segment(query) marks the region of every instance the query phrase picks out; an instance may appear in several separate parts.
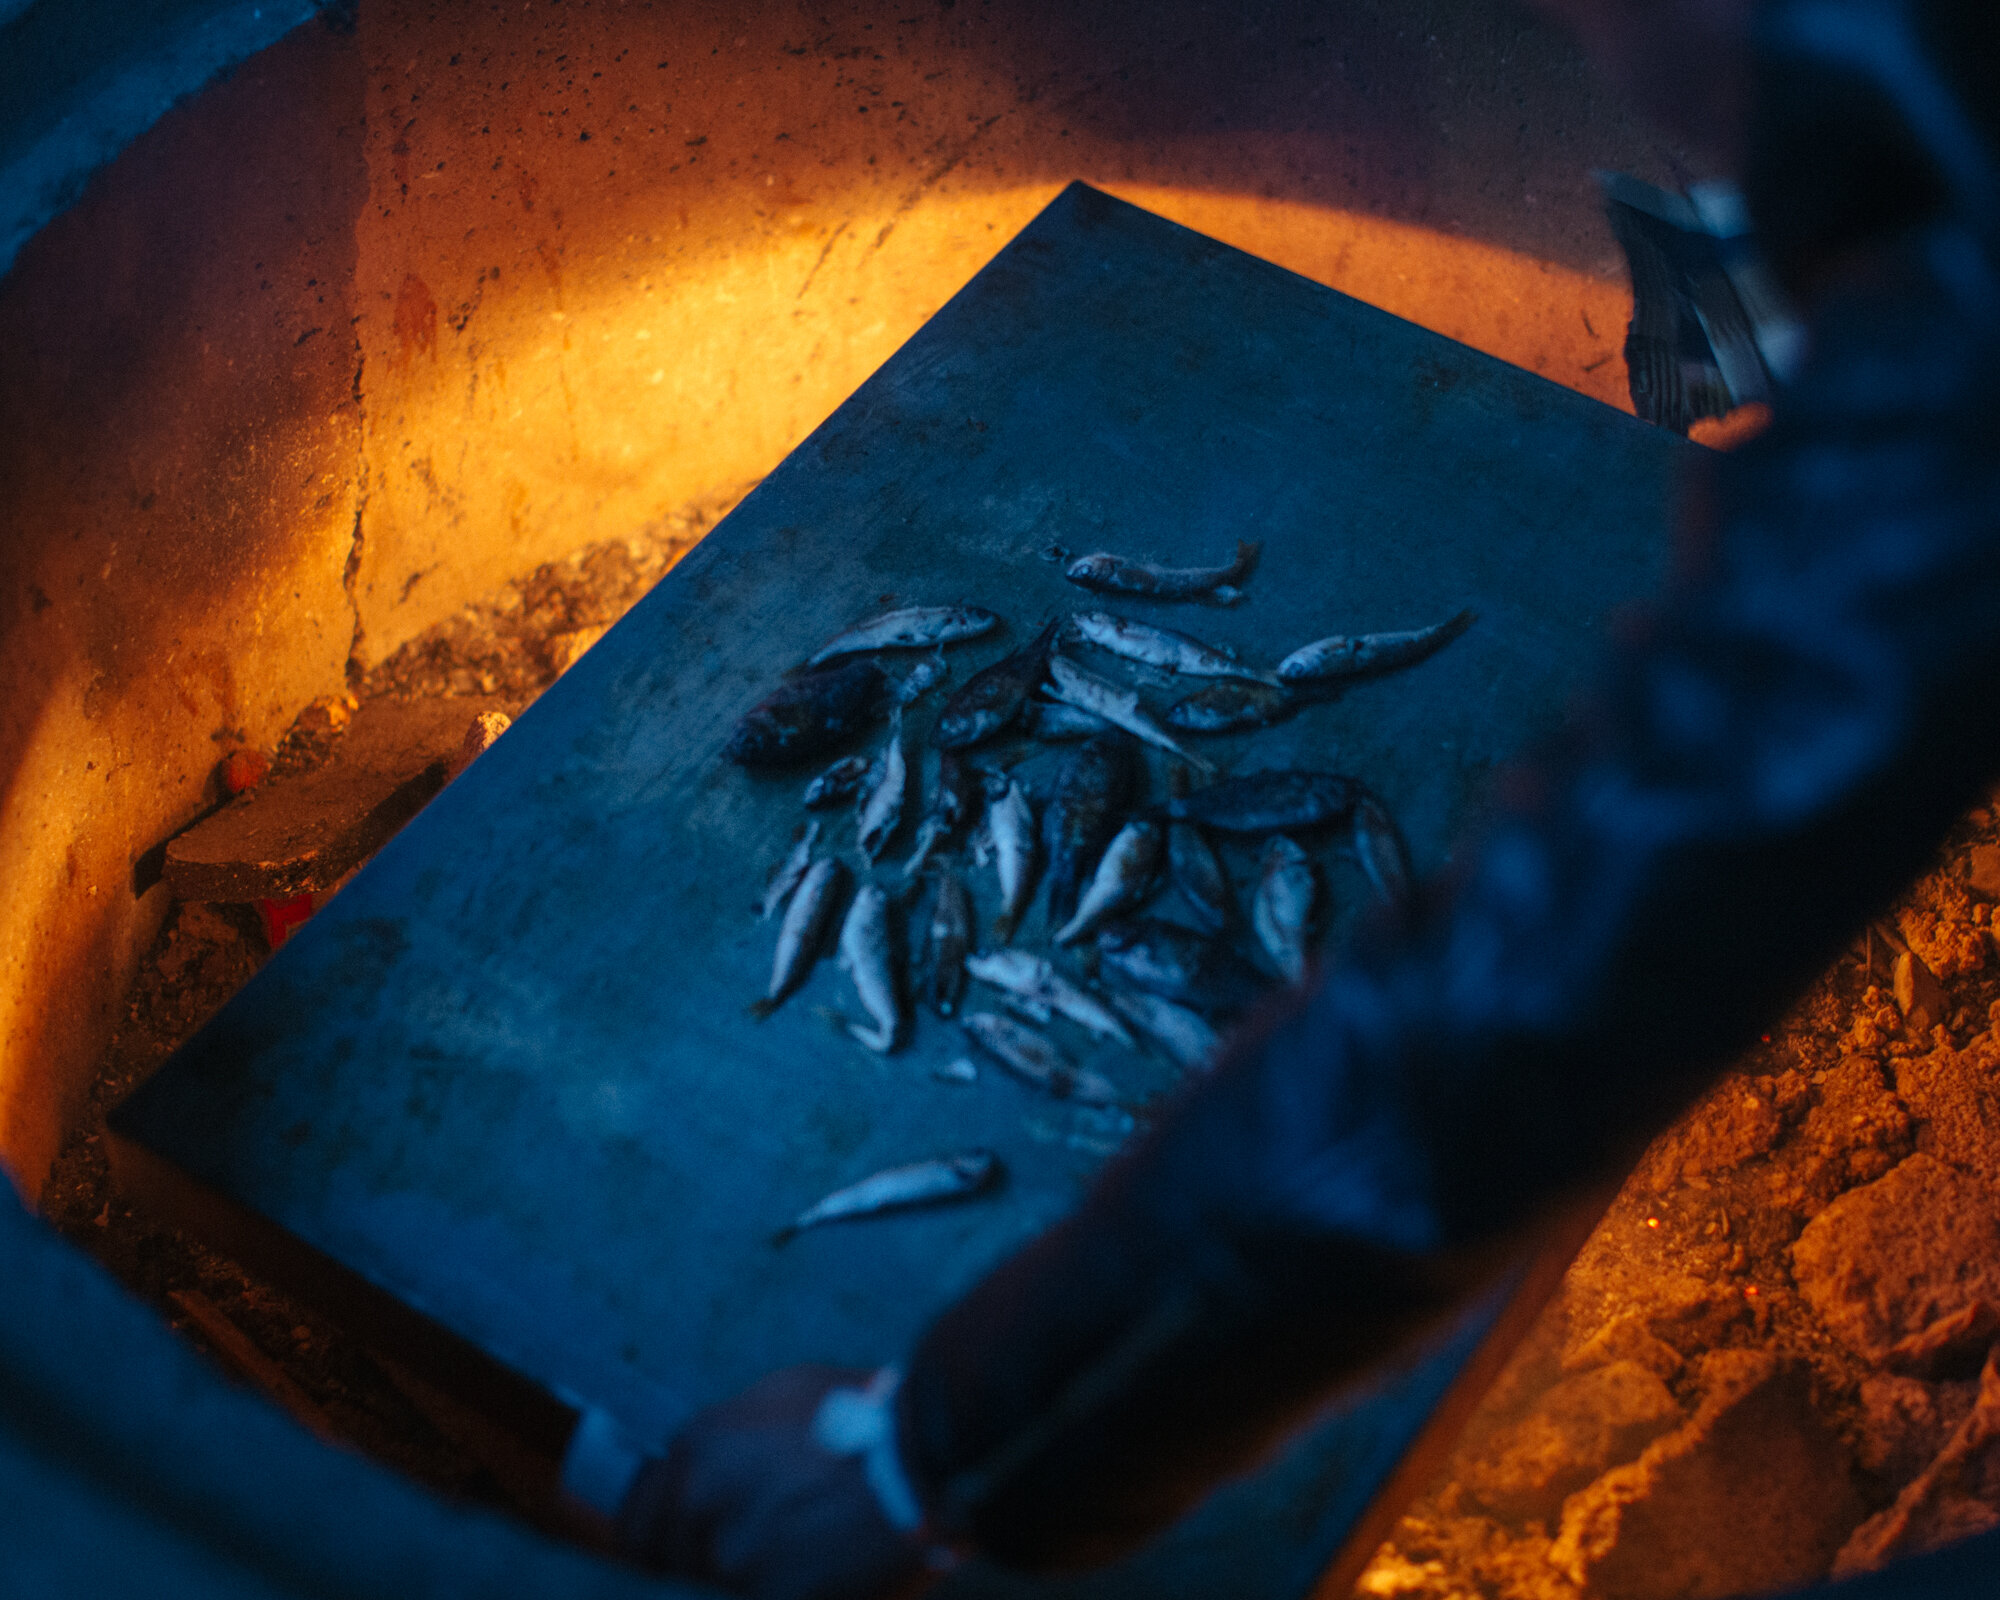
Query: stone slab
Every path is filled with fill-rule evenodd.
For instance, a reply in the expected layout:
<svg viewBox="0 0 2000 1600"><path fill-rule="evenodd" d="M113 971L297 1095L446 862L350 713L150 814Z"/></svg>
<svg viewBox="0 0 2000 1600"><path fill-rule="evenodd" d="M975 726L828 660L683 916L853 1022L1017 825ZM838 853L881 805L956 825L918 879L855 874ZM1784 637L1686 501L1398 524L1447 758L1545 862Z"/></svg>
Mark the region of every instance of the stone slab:
<svg viewBox="0 0 2000 1600"><path fill-rule="evenodd" d="M451 762L475 717L490 711L512 712L518 705L485 695L418 700L378 699L363 703L325 761L307 772L271 778L167 843L164 878L180 900L241 902L330 889L383 844L445 786Z"/></svg>
<svg viewBox="0 0 2000 1600"><path fill-rule="evenodd" d="M1691 448L1626 416L1078 185L1049 207L377 858L115 1117L114 1132L403 1301L573 1404L600 1407L646 1438L776 1365L807 1359L870 1363L898 1356L933 1313L997 1260L1075 1205L1105 1157L1102 1127L989 1071L971 1086L936 1079L963 1036L926 1016L901 1054L877 1058L831 1030L816 1008L855 1006L830 962L768 1023L742 1013L767 979L773 931L746 911L797 822L800 778L752 776L718 759L732 723L818 640L885 604L969 600L1001 611L1007 631L953 652L955 682L1084 597L1043 554L1051 543L1185 562L1214 560L1238 535L1264 540L1264 560L1242 607L1146 611L1264 659L1328 631L1407 626L1474 605L1479 625L1419 669L1361 686L1267 733L1208 743L1224 767L1333 764L1366 778L1402 818L1421 870L1442 864L1492 765L1552 722L1596 654L1606 613L1652 588L1662 569L1671 478ZM1306 1439L1270 1474L1233 1486L1154 1550L1103 1575L1031 1586L976 1571L953 1580L960 1594L1303 1594L1465 1356L1470 1333ZM815 1198L878 1167L975 1145L998 1151L1009 1179L983 1203L810 1232L775 1250L771 1230ZM1106 1053L1091 1060L1137 1102L1170 1092L1172 1071L1152 1060ZM1331 887L1351 905L1361 879L1327 851ZM991 875L972 873L986 913Z"/></svg>

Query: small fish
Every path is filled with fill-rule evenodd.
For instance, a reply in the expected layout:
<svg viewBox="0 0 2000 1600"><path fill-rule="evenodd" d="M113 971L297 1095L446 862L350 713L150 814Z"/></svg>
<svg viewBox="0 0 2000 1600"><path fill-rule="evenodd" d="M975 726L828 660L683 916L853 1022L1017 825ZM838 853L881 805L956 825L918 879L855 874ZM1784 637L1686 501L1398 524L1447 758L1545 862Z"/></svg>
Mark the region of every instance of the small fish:
<svg viewBox="0 0 2000 1600"><path fill-rule="evenodd" d="M825 809L850 801L871 769L871 761L867 756L856 754L841 758L809 782L804 792L803 803L807 809Z"/></svg>
<svg viewBox="0 0 2000 1600"><path fill-rule="evenodd" d="M1227 604L1241 597L1240 586L1255 565L1262 547L1260 542L1238 541L1234 560L1223 566L1211 568L1172 568L1138 562L1109 553L1096 553L1077 558L1065 571L1069 580L1093 591L1136 595L1161 600L1207 598Z"/></svg>
<svg viewBox="0 0 2000 1600"><path fill-rule="evenodd" d="M1209 685L1179 700L1164 713L1165 722L1185 732L1216 734L1244 731L1271 726L1291 716L1306 702L1303 697L1266 684L1231 681Z"/></svg>
<svg viewBox="0 0 2000 1600"><path fill-rule="evenodd" d="M978 1069L973 1061L965 1057L959 1057L933 1068L932 1076L941 1082L958 1083L975 1083L978 1079Z"/></svg>
<svg viewBox="0 0 2000 1600"><path fill-rule="evenodd" d="M1074 1066L1051 1040L1010 1019L991 1012L968 1013L962 1024L970 1040L1014 1075L1059 1099L1071 1099L1084 1104L1113 1105L1117 1098L1116 1087L1100 1075Z"/></svg>
<svg viewBox="0 0 2000 1600"><path fill-rule="evenodd" d="M1228 882L1220 862L1204 834L1191 822L1172 822L1167 829L1168 872L1170 880L1204 931L1219 935L1227 924L1232 903Z"/></svg>
<svg viewBox="0 0 2000 1600"><path fill-rule="evenodd" d="M1208 761L1187 751L1142 708L1137 691L1121 689L1058 654L1051 654L1047 661L1051 694L1057 699L1099 717L1176 756L1208 775L1215 770Z"/></svg>
<svg viewBox="0 0 2000 1600"><path fill-rule="evenodd" d="M1021 727L1028 737L1044 743L1074 742L1108 730L1111 725L1099 717L1068 704L1032 699L1024 709Z"/></svg>
<svg viewBox="0 0 2000 1600"><path fill-rule="evenodd" d="M1085 878L1115 831L1119 816L1127 810L1139 780L1136 752L1124 734L1115 732L1092 738L1066 755L1056 776L1054 793L1041 821L1049 867L1048 919L1056 927L1073 915Z"/></svg>
<svg viewBox="0 0 2000 1600"><path fill-rule="evenodd" d="M770 878L760 905L760 920L767 920L785 903L807 874L820 828L818 820L813 818L797 835L793 849Z"/></svg>
<svg viewBox="0 0 2000 1600"><path fill-rule="evenodd" d="M876 719L885 700L886 676L873 661L864 659L806 673L783 683L738 721L723 751L727 760L750 767L788 765L828 754Z"/></svg>
<svg viewBox="0 0 2000 1600"><path fill-rule="evenodd" d="M1317 896L1317 882L1309 856L1294 842L1280 833L1269 838L1263 853L1261 877L1252 904L1252 923L1260 943L1287 980L1295 986L1304 983L1308 965L1307 944Z"/></svg>
<svg viewBox="0 0 2000 1600"><path fill-rule="evenodd" d="M1123 911L1141 899L1154 876L1161 852L1163 831L1158 821L1141 817L1128 822L1108 846L1073 916L1053 936L1058 945L1072 944L1107 917Z"/></svg>
<svg viewBox="0 0 2000 1600"><path fill-rule="evenodd" d="M891 692L896 704L906 707L912 704L924 694L948 678L949 667L941 647L933 657L920 662L892 686Z"/></svg>
<svg viewBox="0 0 2000 1600"><path fill-rule="evenodd" d="M967 971L976 979L1032 1005L1046 1007L1071 1019L1100 1039L1111 1039L1130 1048L1136 1044L1130 1032L1110 1009L1056 971L1047 959L1011 949L971 955L966 960Z"/></svg>
<svg viewBox="0 0 2000 1600"><path fill-rule="evenodd" d="M1387 905L1400 908L1406 904L1409 896L1411 874L1407 846L1398 827L1384 806L1373 795L1363 795L1355 805L1352 823L1353 848L1372 886Z"/></svg>
<svg viewBox="0 0 2000 1600"><path fill-rule="evenodd" d="M1127 918L1107 925L1098 932L1097 944L1102 967L1126 983L1210 1015L1230 1015L1245 1010L1255 1002L1270 981L1226 945L1157 918Z"/></svg>
<svg viewBox="0 0 2000 1600"><path fill-rule="evenodd" d="M1009 779L1002 795L989 805L988 824L994 850L1002 904L994 923L995 938L1006 944L1033 896L1039 862L1035 814L1020 781Z"/></svg>
<svg viewBox="0 0 2000 1600"><path fill-rule="evenodd" d="M1076 634L1087 642L1122 658L1175 675L1243 680L1275 686L1277 681L1271 674L1244 665L1227 652L1176 631L1118 617L1107 612L1095 611L1078 614L1071 619Z"/></svg>
<svg viewBox="0 0 2000 1600"><path fill-rule="evenodd" d="M1114 1005L1145 1034L1158 1043L1179 1066L1190 1071L1206 1070L1214 1065L1222 1045L1222 1038L1199 1013L1147 991L1116 989L1109 993Z"/></svg>
<svg viewBox="0 0 2000 1600"><path fill-rule="evenodd" d="M810 972L822 946L829 920L847 880L847 870L837 858L829 857L814 863L805 875L788 908L780 928L767 995L749 1006L750 1015L761 1021L770 1015Z"/></svg>
<svg viewBox="0 0 2000 1600"><path fill-rule="evenodd" d="M925 994L938 1016L949 1018L955 1013L966 982L964 961L971 948L973 935L973 909L964 882L948 868L939 872L937 892L926 932L924 955L926 963Z"/></svg>
<svg viewBox="0 0 2000 1600"><path fill-rule="evenodd" d="M1005 1173L1000 1158L989 1150L977 1149L953 1155L886 1169L828 1195L804 1211L774 1235L773 1244L782 1244L799 1232L826 1222L862 1217L971 1197L995 1185Z"/></svg>
<svg viewBox="0 0 2000 1600"><path fill-rule="evenodd" d="M978 636L994 627L998 619L992 612L969 606L903 608L883 613L859 624L832 639L806 661L807 670L844 655L890 650L921 649Z"/></svg>
<svg viewBox="0 0 2000 1600"><path fill-rule="evenodd" d="M1308 828L1346 819L1366 790L1356 779L1337 774L1295 770L1282 770L1235 776L1167 802L1168 816L1227 833L1255 834Z"/></svg>
<svg viewBox="0 0 2000 1600"><path fill-rule="evenodd" d="M908 791L908 772L902 737L901 707L893 713L889 741L872 767L863 789L857 841L862 852L871 863L876 860L899 826Z"/></svg>
<svg viewBox="0 0 2000 1600"><path fill-rule="evenodd" d="M904 867L905 879L912 878L923 868L936 848L950 839L975 811L978 793L977 773L953 752L947 751L941 754L936 782L930 804L919 827L917 841L911 857Z"/></svg>
<svg viewBox="0 0 2000 1600"><path fill-rule="evenodd" d="M1468 608L1442 622L1423 629L1358 635L1334 635L1312 642L1292 652L1278 665L1277 676L1285 682L1302 682L1381 672L1415 663L1452 641L1475 620L1475 614Z"/></svg>
<svg viewBox="0 0 2000 1600"><path fill-rule="evenodd" d="M846 1030L868 1049L887 1055L897 1047L902 1029L902 1014L892 962L888 896L880 887L869 883L858 891L844 919L839 940L840 963L850 977L866 1011L876 1025L871 1029L850 1022Z"/></svg>
<svg viewBox="0 0 2000 1600"><path fill-rule="evenodd" d="M1045 661L1060 623L1052 620L1037 637L1009 655L976 673L946 702L932 734L932 743L941 749L962 749L997 735L1017 720L1030 694L1043 677Z"/></svg>

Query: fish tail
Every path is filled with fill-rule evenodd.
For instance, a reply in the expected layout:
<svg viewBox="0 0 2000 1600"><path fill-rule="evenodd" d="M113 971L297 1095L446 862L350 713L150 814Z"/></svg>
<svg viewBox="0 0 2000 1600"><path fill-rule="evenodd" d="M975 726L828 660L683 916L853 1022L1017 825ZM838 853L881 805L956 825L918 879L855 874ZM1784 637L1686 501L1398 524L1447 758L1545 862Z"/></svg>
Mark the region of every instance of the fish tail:
<svg viewBox="0 0 2000 1600"><path fill-rule="evenodd" d="M1085 913L1080 907L1053 936L1053 943L1066 946L1074 942L1085 930Z"/></svg>
<svg viewBox="0 0 2000 1600"><path fill-rule="evenodd" d="M1228 584L1222 584L1207 593L1205 598L1215 605L1230 606L1240 603L1245 597L1244 592L1241 588Z"/></svg>
<svg viewBox="0 0 2000 1600"><path fill-rule="evenodd" d="M1236 554L1231 571L1231 583L1240 584L1255 568L1263 547L1262 541L1238 540Z"/></svg>
<svg viewBox="0 0 2000 1600"><path fill-rule="evenodd" d="M996 941L1004 945L1011 942L1018 920L1018 913L1003 909L994 919L993 931Z"/></svg>
<svg viewBox="0 0 2000 1600"><path fill-rule="evenodd" d="M779 1248L785 1245L801 1231L797 1223L788 1223L773 1232L769 1243L775 1248Z"/></svg>
<svg viewBox="0 0 2000 1600"><path fill-rule="evenodd" d="M751 1002L744 1008L747 1015L757 1022L764 1021L777 1010L782 1003L781 998L763 997Z"/></svg>

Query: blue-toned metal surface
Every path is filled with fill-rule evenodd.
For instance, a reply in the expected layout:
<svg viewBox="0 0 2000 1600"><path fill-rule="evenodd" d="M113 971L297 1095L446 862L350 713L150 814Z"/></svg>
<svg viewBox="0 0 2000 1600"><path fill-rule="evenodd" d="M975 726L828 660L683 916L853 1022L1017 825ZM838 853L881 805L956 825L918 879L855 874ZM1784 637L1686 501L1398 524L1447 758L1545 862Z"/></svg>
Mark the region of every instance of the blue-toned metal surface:
<svg viewBox="0 0 2000 1600"><path fill-rule="evenodd" d="M743 1014L767 982L774 929L746 910L790 839L804 776L754 776L719 759L732 722L826 635L891 603L973 602L1001 612L1008 630L951 652L956 683L1059 612L1099 603L1066 583L1049 545L1213 563L1241 536L1265 542L1246 602L1234 608L1115 606L1270 660L1326 632L1417 626L1471 604L1479 622L1439 656L1258 733L1203 744L1224 766L1331 765L1363 777L1390 800L1424 869L1438 866L1490 766L1548 723L1589 668L1607 610L1650 590L1661 572L1671 476L1689 447L1630 418L1078 185L1059 198L391 845L116 1117L118 1130L559 1393L651 1436L776 1364L894 1358L929 1316L997 1258L1072 1206L1104 1155L1102 1126L989 1070L970 1086L934 1078L964 1039L926 1013L909 1047L885 1060L838 1035L816 1008L859 1009L831 961L769 1022ZM1239 1594L1297 1594L1358 1486L1372 1486L1456 1362L1443 1357L1345 1431L1322 1435L1257 1484L1231 1491L1150 1564L1146 1594L1213 1593L1219 1571L1256 1579ZM815 1198L881 1166L977 1145L999 1151L1009 1175L998 1194L952 1209L814 1230L777 1249L771 1231ZM1169 1090L1161 1063L1102 1050L1091 1060L1136 1101ZM1361 880L1329 855L1331 888L1352 903ZM1075 1587L1108 1595L1136 1583L1130 1571ZM852 821L828 829L852 861ZM990 873L967 869L990 913Z"/></svg>

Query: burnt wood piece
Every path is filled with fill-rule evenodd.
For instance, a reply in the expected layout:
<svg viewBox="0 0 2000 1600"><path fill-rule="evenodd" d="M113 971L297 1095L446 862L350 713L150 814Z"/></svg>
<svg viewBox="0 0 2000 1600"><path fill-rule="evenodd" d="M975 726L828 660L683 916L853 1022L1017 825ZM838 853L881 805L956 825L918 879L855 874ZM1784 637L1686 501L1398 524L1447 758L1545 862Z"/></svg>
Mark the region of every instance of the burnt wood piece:
<svg viewBox="0 0 2000 1600"><path fill-rule="evenodd" d="M377 699L361 706L327 760L309 772L271 778L167 843L163 877L176 896L183 900L239 902L283 898L330 888L376 851L444 787L452 760L474 718L485 711L516 711L519 706L490 696L415 700Z"/></svg>

